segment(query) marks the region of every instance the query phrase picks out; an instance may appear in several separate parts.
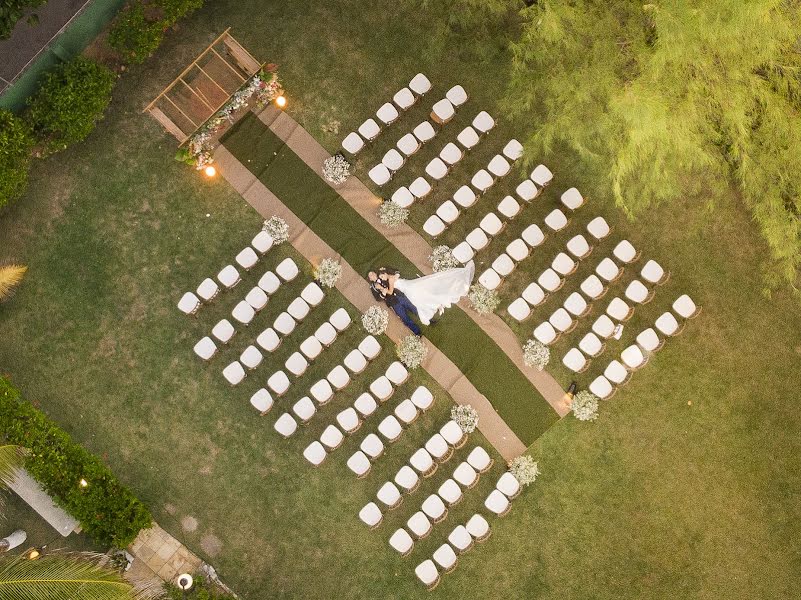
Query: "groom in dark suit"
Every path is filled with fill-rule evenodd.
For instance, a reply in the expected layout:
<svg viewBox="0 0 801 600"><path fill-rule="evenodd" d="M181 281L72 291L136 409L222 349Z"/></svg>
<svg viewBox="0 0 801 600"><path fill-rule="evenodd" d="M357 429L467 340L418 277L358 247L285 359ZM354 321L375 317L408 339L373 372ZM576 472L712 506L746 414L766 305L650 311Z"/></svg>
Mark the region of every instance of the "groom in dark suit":
<svg viewBox="0 0 801 600"><path fill-rule="evenodd" d="M385 302L395 313L401 320L416 336L421 336L421 329L411 317L411 315L417 316L418 312L416 308L402 292L395 290L389 281L390 277L398 274L398 270L390 267L382 267L375 271L369 271L367 276L372 294L376 300Z"/></svg>

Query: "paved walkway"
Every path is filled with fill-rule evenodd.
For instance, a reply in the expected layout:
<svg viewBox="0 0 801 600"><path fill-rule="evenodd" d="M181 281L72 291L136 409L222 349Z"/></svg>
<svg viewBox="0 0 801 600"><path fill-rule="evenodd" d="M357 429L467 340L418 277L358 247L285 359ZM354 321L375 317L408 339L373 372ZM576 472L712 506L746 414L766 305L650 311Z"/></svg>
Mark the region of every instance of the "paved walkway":
<svg viewBox="0 0 801 600"><path fill-rule="evenodd" d="M215 152L214 158L220 172L238 193L265 218L277 215L284 219L290 226L290 243L313 264L318 264L324 257L338 257L343 267L343 273L336 286L351 303L362 312L376 303L362 277L326 243L288 208L246 167L241 163L223 146L219 146ZM479 424L478 428L504 459L509 460L526 451L526 446L500 417L490 403L446 356L429 343L429 352L422 366L459 404L472 404L479 414ZM391 317L387 335L396 343L409 332L394 314L390 313Z"/></svg>
<svg viewBox="0 0 801 600"><path fill-rule="evenodd" d="M155 523L151 528L142 530L132 544L128 547L128 551L137 559L132 566L143 573L145 566L161 579L168 582L174 582L177 576L182 573L195 573L200 571L203 561L177 540Z"/></svg>
<svg viewBox="0 0 801 600"><path fill-rule="evenodd" d="M423 237L406 224L393 228L386 227L379 220L376 208L380 201L357 177L351 176L342 186L330 186L377 230L383 234L397 248L402 248L405 256L415 264L422 274L432 273L428 260L432 248ZM481 315L469 309L467 299L460 302L466 313L509 357L524 375L561 417L566 415L571 408L563 401L564 391L558 383L549 373L526 367L523 362L521 346L517 336L497 314ZM323 161L331 155L313 137L287 114L273 106L268 106L257 116L322 179L321 169Z"/></svg>

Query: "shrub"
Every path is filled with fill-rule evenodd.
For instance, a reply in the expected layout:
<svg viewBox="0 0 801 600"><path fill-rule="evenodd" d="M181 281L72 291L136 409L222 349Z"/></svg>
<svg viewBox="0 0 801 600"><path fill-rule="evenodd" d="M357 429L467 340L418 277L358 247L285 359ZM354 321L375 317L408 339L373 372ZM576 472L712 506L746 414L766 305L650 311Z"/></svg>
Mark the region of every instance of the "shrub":
<svg viewBox="0 0 801 600"><path fill-rule="evenodd" d="M509 470L521 484L527 486L534 482L540 473L537 462L529 455L521 455L512 460L509 464Z"/></svg>
<svg viewBox="0 0 801 600"><path fill-rule="evenodd" d="M378 306L373 305L368 308L362 317L362 323L365 330L372 335L380 335L384 333L388 327L389 317L388 311Z"/></svg>
<svg viewBox="0 0 801 600"><path fill-rule="evenodd" d="M217 589L214 585L207 582L202 574L193 574L193 586L189 591L185 592L172 583L166 583L164 587L167 592L167 598L170 600L235 600L236 596L227 593Z"/></svg>
<svg viewBox="0 0 801 600"><path fill-rule="evenodd" d="M65 148L70 144L84 140L91 132L111 100L111 92L114 84L115 76L109 69L93 61L80 57L70 62L58 66L43 76L39 90L29 101L28 118L46 153L51 153Z"/></svg>
<svg viewBox="0 0 801 600"><path fill-rule="evenodd" d="M34 141L29 128L26 123L7 110L0 110L0 207L21 196L27 186L29 165Z"/></svg>
<svg viewBox="0 0 801 600"><path fill-rule="evenodd" d="M179 19L195 11L203 6L205 0L154 0L152 4L162 10L163 16L165 21L172 25Z"/></svg>
<svg viewBox="0 0 801 600"><path fill-rule="evenodd" d="M585 421L593 421L597 419L598 413L598 397L586 390L583 390L578 392L572 401L571 408L574 415L578 420Z"/></svg>
<svg viewBox="0 0 801 600"><path fill-rule="evenodd" d="M124 547L131 543L142 529L151 526L151 516L148 510L113 474L98 458L73 441L71 437L41 412L24 400L8 380L0 377L0 430L8 442L28 449L25 465L27 470L66 511L79 520L85 531L99 543ZM81 479L88 481L88 487L78 486Z"/></svg>
<svg viewBox="0 0 801 600"><path fill-rule="evenodd" d="M48 0L3 0L0 4L0 40L7 39L11 34L17 22L21 19L24 14L26 9L43 5ZM30 24L36 24L37 19L34 14L28 20Z"/></svg>
<svg viewBox="0 0 801 600"><path fill-rule="evenodd" d="M109 33L108 41L110 46L121 54L125 61L134 64L139 64L143 62L157 49L163 40L165 30L169 27L170 23L164 19L150 17L146 12L144 5L140 1L127 6L115 20Z"/></svg>
<svg viewBox="0 0 801 600"><path fill-rule="evenodd" d="M414 335L409 335L401 340L396 349L399 360L410 369L414 369L420 366L428 353L428 349L422 339Z"/></svg>

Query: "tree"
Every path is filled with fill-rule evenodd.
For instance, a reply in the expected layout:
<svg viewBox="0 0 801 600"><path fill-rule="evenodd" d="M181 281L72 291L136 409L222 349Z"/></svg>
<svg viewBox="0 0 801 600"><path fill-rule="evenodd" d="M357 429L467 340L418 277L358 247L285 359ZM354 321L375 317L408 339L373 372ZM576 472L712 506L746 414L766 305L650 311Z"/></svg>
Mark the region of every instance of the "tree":
<svg viewBox="0 0 801 600"><path fill-rule="evenodd" d="M7 299L11 296L15 288L21 281L28 267L21 265L2 265L0 268L0 301Z"/></svg>
<svg viewBox="0 0 801 600"><path fill-rule="evenodd" d="M801 264L801 94L801 56L798 49L801 13L797 0L709 0L703 3L669 0L642 4L621 0L542 0L521 12L525 21L520 39L512 45L513 69L505 106L513 115L537 111L542 124L526 143L528 155L540 154L566 143L594 173L606 179L615 202L632 218L652 205L702 191L713 201L713 191L735 186L751 210L771 251L766 271L767 291L787 282L797 293L798 269Z"/></svg>

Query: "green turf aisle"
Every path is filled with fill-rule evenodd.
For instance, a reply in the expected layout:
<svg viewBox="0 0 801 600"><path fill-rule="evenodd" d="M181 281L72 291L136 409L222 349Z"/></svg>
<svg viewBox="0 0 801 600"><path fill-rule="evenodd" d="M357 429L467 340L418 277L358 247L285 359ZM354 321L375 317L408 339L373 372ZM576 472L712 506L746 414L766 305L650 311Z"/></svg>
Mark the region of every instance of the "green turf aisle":
<svg viewBox="0 0 801 600"><path fill-rule="evenodd" d="M344 257L357 272L364 273L375 265L392 265L407 273L417 273L416 267L318 176L253 114L249 113L223 137L224 146L253 173L325 242ZM487 397L499 413L525 444L529 445L559 417L501 349L459 308L447 312L437 325L426 329L425 335L460 368L478 390Z"/></svg>

